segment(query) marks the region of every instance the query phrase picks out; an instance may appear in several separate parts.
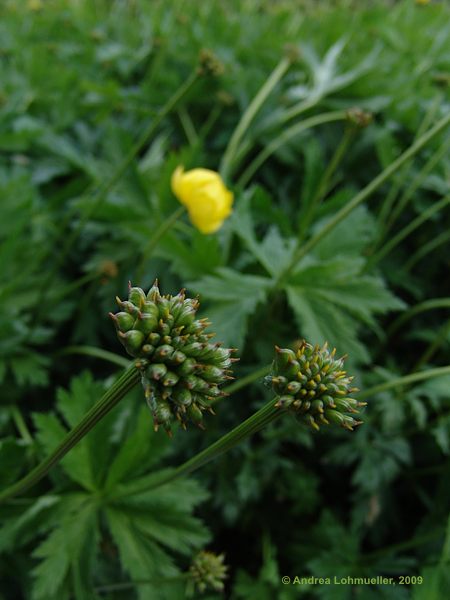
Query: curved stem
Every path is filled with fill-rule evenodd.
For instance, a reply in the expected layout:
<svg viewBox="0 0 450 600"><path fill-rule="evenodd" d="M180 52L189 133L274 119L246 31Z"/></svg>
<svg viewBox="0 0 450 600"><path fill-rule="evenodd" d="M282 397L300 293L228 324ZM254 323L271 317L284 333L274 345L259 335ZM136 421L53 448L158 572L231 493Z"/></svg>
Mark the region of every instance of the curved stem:
<svg viewBox="0 0 450 600"><path fill-rule="evenodd" d="M435 338L428 346L424 353L421 356L414 366L413 370L416 371L429 361L439 349L446 341L448 338L448 334L450 330L450 319L448 319L440 329L439 329Z"/></svg>
<svg viewBox="0 0 450 600"><path fill-rule="evenodd" d="M442 308L450 308L450 297L443 298L431 299L418 304L406 311L397 318L388 329L387 334L388 336L392 336L403 324L421 312Z"/></svg>
<svg viewBox="0 0 450 600"><path fill-rule="evenodd" d="M415 265L419 261L442 244L445 244L450 238L450 230L447 230L438 236L432 239L417 250L404 265L404 271L407 272L411 270Z"/></svg>
<svg viewBox="0 0 450 600"><path fill-rule="evenodd" d="M402 241L436 213L450 203L450 196L448 196L443 198L440 202L435 203L413 220L382 246L378 253L374 254L367 262L364 268L365 271L371 268L383 258Z"/></svg>
<svg viewBox="0 0 450 600"><path fill-rule="evenodd" d="M450 365L444 367L440 367L417 373L413 373L372 387L364 390L358 394L358 400L362 400L378 393L397 387L410 384L432 378L450 374Z"/></svg>
<svg viewBox="0 0 450 600"><path fill-rule="evenodd" d="M290 57L283 57L254 98L243 114L231 137L223 156L219 170L223 178L226 179L230 176L234 160L241 140L259 110L269 95L287 71L291 63Z"/></svg>
<svg viewBox="0 0 450 600"><path fill-rule="evenodd" d="M317 209L320 205L323 199L328 192L330 180L344 156L347 149L356 131L355 127L346 127L342 138L331 159L322 177L317 189L304 214L301 219L299 228L298 241L301 244Z"/></svg>
<svg viewBox="0 0 450 600"><path fill-rule="evenodd" d="M144 269L158 243L164 235L180 217L186 210L184 206L180 206L166 219L160 225L153 235L142 253L142 258L136 273L136 280L139 281L142 279Z"/></svg>
<svg viewBox="0 0 450 600"><path fill-rule="evenodd" d="M268 158L288 141L308 129L329 122L344 120L347 118L345 111L335 111L333 112L320 114L309 118L286 129L278 136L274 139L259 153L245 170L238 180L237 187L244 188L250 180L254 174Z"/></svg>
<svg viewBox="0 0 450 600"><path fill-rule="evenodd" d="M246 438L262 429L277 417L285 412L281 409L276 407L275 404L279 398L275 398L267 403L260 409L250 417L205 449L197 454L186 462L165 474L160 478L149 482L146 477L132 485L128 485L124 491L114 495L114 501L123 496L133 495L159 487L191 473L229 450Z"/></svg>
<svg viewBox="0 0 450 600"><path fill-rule="evenodd" d="M128 368L130 365L130 361L125 358L121 356L105 350L92 346L82 345L77 346L70 346L65 348L58 353L59 355L72 354L79 354L89 356L96 358L102 359L117 365L123 368Z"/></svg>
<svg viewBox="0 0 450 600"><path fill-rule="evenodd" d="M82 419L79 424L70 431L50 456L49 456L24 477L17 482L0 493L0 502L7 500L19 494L34 485L44 477L50 471L52 467L59 463L64 456L109 412L113 409L140 380L140 374L133 363L121 376L113 385Z"/></svg>
<svg viewBox="0 0 450 600"><path fill-rule="evenodd" d="M231 394L253 382L269 374L273 366L270 364L250 373L244 377L240 378L236 381L225 388L224 387L224 392Z"/></svg>

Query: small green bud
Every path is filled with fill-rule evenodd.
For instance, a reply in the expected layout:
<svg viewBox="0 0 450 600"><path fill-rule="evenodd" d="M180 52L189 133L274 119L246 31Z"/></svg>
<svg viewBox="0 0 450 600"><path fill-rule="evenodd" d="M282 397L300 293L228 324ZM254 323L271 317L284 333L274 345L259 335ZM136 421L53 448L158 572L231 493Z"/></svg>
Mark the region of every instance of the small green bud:
<svg viewBox="0 0 450 600"><path fill-rule="evenodd" d="M154 354L154 359L157 360L163 360L167 359L173 354L174 350L172 346L165 344L162 345L157 347Z"/></svg>
<svg viewBox="0 0 450 600"><path fill-rule="evenodd" d="M136 330L131 330L125 333L119 332L120 339L128 352L133 356L137 357L139 355L144 339L144 335L140 332Z"/></svg>
<svg viewBox="0 0 450 600"><path fill-rule="evenodd" d="M192 358L188 358L178 367L177 371L180 376L186 376L192 374L193 374L196 369L197 365L197 360Z"/></svg>
<svg viewBox="0 0 450 600"><path fill-rule="evenodd" d="M129 301L133 304L140 309L144 304L146 300L146 298L145 294L141 288L135 287L131 287L131 285L130 284L129 293Z"/></svg>
<svg viewBox="0 0 450 600"><path fill-rule="evenodd" d="M172 395L173 399L176 403L187 407L188 406L192 403L192 396L191 392L187 389L186 388L182 388L178 389L178 388L174 390Z"/></svg>
<svg viewBox="0 0 450 600"><path fill-rule="evenodd" d="M127 312L120 312L115 314L110 313L111 317L115 324L117 329L125 333L126 332L132 329L135 322L135 318Z"/></svg>
<svg viewBox="0 0 450 600"><path fill-rule="evenodd" d="M163 377L161 381L164 386L168 387L168 386L172 387L176 385L177 384L179 380L179 376L175 373L170 371L167 371L167 372Z"/></svg>
<svg viewBox="0 0 450 600"><path fill-rule="evenodd" d="M156 319L152 315L148 314L141 313L141 314L136 321L135 328L140 331L146 336L152 332L156 328L157 323Z"/></svg>
<svg viewBox="0 0 450 600"><path fill-rule="evenodd" d="M161 380L167 373L167 365L160 363L153 363L146 368L145 373L149 379L153 379L157 381Z"/></svg>

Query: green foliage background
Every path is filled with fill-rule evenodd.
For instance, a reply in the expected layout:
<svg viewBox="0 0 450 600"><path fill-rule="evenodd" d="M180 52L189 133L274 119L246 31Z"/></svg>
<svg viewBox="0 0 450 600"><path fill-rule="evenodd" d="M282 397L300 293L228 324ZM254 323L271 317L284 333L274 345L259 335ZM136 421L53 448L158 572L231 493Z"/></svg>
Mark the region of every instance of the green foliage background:
<svg viewBox="0 0 450 600"><path fill-rule="evenodd" d="M5 0L0 7L0 379L0 482L6 488L46 456L103 392L124 363L107 316L116 295L124 297L128 280L147 289L157 275L164 293L175 293L182 285L202 299L202 315L211 318L217 338L239 349L238 376L245 377L271 362L274 344L287 347L299 339L335 345L362 389L409 373L447 365L450 337L448 274L450 141L447 128L298 261L295 250L328 224L353 196L449 110L450 13L445 2L320 2L247 0L222 2L91 0L19 2ZM176 599L185 597L184 573L198 548L225 552L230 567L225 596L234 599L349 598L444 599L450 586L450 400L448 375L373 395L359 430L312 433L285 417L193 476L145 493L133 493L133 484L187 459L258 409L271 396L259 379L222 401L206 432L178 431L173 441L153 432L141 390L135 391L88 435L45 480L22 497L0 506L0 598L63 599L111 598ZM216 235L203 236L183 217L165 230L166 221L178 207L169 185L175 166L219 168L238 122L270 75L287 55L292 61L256 113L227 166L227 182L235 193L235 212ZM422 586L282 586L281 576L423 576ZM172 107L168 102L208 55L220 64L220 73L203 74ZM344 112L356 106L374 115L366 128L351 127ZM324 123L296 129L296 125L316 116Z"/></svg>

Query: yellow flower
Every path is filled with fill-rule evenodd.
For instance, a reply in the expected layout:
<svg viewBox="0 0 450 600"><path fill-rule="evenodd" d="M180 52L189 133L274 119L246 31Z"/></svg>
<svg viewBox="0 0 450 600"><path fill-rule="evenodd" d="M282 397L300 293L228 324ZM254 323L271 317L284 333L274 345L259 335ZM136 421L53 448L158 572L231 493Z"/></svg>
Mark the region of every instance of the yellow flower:
<svg viewBox="0 0 450 600"><path fill-rule="evenodd" d="M206 234L215 232L221 227L224 221L232 213L233 195L225 186L219 174L209 169L197 168L185 172L183 166L178 166L172 175L171 182L172 191L181 203L187 208L191 222L197 229Z"/></svg>

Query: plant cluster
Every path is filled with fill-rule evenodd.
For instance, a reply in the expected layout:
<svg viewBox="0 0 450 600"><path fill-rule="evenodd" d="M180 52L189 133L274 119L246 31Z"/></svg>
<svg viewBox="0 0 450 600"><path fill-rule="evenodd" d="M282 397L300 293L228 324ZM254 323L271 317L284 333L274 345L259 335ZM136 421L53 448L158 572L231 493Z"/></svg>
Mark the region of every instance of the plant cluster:
<svg viewBox="0 0 450 600"><path fill-rule="evenodd" d="M216 0L205 3L89 0L5 1L0 4L0 381L0 596L34 600L105 599L180 600L185 597L247 599L392 598L442 600L450 590L448 482L450 448L448 279L450 138L448 6L443 2L395 2ZM283 586L283 575L314 577L422 576L423 585ZM115 314L113 298L122 296L129 280L136 282Z"/></svg>

